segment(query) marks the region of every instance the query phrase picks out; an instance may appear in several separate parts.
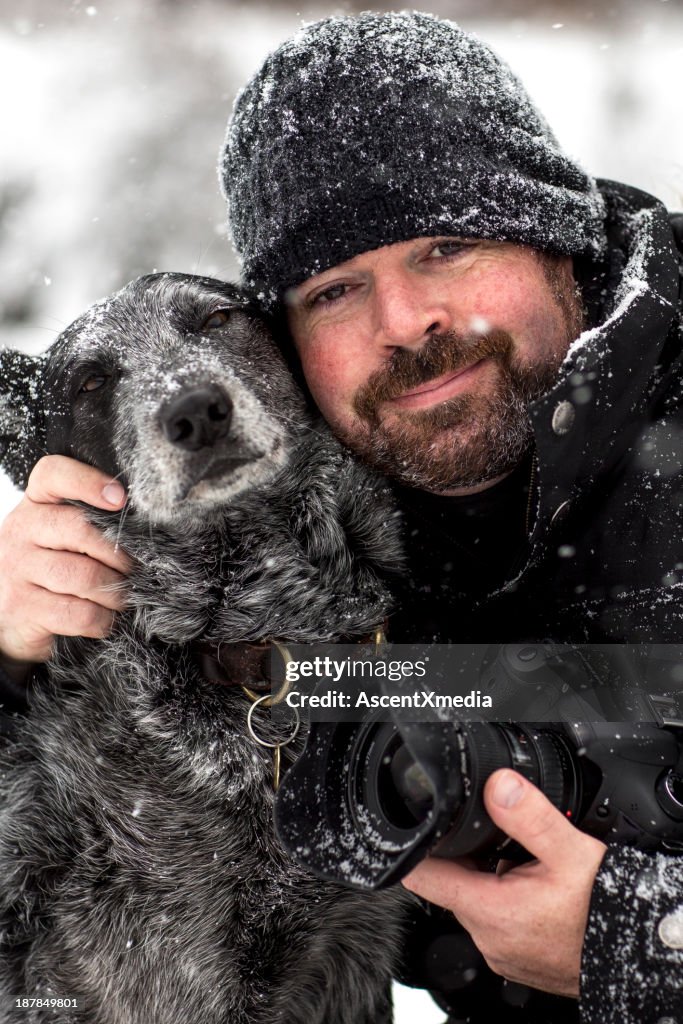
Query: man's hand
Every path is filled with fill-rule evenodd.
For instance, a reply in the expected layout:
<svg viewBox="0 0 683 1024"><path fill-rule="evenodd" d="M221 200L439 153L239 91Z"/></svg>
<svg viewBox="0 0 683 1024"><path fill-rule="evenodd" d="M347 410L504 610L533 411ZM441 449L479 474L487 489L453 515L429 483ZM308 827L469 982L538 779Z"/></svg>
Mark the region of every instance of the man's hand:
<svg viewBox="0 0 683 1024"><path fill-rule="evenodd" d="M405 877L403 884L425 899L451 910L469 933L491 968L505 978L559 995L578 997L581 953L593 883L607 846L577 829L533 785L517 773L504 768L490 775L484 793L486 809L494 822L538 860L514 867L502 864L497 875L488 874L462 864L430 857Z"/></svg>
<svg viewBox="0 0 683 1024"><path fill-rule="evenodd" d="M67 499L75 499L112 512L123 507L127 495L120 484L94 468L61 456L46 456L38 462L31 475L24 498L0 525L0 654L4 655L6 666L19 676L22 664L46 660L50 655L55 635L102 637L110 630L114 613L125 605L125 596L112 586L122 583L131 565L128 557L103 539L98 530L87 522L81 509L60 503Z"/></svg>

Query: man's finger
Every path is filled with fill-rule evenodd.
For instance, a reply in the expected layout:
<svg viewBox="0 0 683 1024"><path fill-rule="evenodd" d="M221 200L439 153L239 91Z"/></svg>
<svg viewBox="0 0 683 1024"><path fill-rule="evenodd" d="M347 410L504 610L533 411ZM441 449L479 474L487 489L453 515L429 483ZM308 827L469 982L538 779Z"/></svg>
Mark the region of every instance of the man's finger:
<svg viewBox="0 0 683 1024"><path fill-rule="evenodd" d="M126 601L124 590L127 577L88 556L64 551L58 555L39 549L34 549L25 556L24 563L25 578L28 584L33 584L55 594L69 595L87 600L114 611L120 611L125 607Z"/></svg>
<svg viewBox="0 0 683 1024"><path fill-rule="evenodd" d="M458 916L466 927L468 921L489 897L495 898L498 881L495 875L485 873L467 866L462 863L433 857L427 857L403 879L402 883L406 888L432 903L447 907Z"/></svg>
<svg viewBox="0 0 683 1024"><path fill-rule="evenodd" d="M491 818L506 834L518 842L534 857L550 868L559 868L574 862L579 846L587 840L551 803L544 794L521 775L508 769L500 769L492 774L487 781L484 791L485 806Z"/></svg>
<svg viewBox="0 0 683 1024"><path fill-rule="evenodd" d="M95 507L109 510L121 508L126 501L126 493L121 484L110 476L91 466L63 456L53 455L43 457L34 467L28 482L26 494L32 501L42 503L57 503L67 500L79 500Z"/></svg>
<svg viewBox="0 0 683 1024"><path fill-rule="evenodd" d="M89 523L83 510L72 506L61 506L33 504L30 510L31 522L31 537L40 539L32 541L41 548L56 551L70 551L87 556L120 573L127 574L132 567L130 558L122 549L118 549L104 537L101 531ZM26 520L22 516L22 529L26 532L25 524Z"/></svg>
<svg viewBox="0 0 683 1024"><path fill-rule="evenodd" d="M46 631L53 635L84 637L100 639L106 636L111 629L114 619L114 612L90 601L71 596L53 594L34 586L31 595L31 600L34 611L34 621Z"/></svg>

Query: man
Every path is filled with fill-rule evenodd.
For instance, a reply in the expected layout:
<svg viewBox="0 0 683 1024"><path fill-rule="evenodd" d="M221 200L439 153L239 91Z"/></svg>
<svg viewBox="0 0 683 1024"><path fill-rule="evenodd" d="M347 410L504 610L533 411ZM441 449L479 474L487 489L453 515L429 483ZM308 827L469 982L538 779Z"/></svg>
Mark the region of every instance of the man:
<svg viewBox="0 0 683 1024"><path fill-rule="evenodd" d="M564 155L511 72L485 46L453 25L422 14L329 19L306 28L275 52L238 98L220 167L245 279L276 312L285 314L308 385L322 412L345 443L393 478L406 516L410 569L391 628L393 638L493 642L534 639L645 643L680 640L681 470L677 361L680 357L679 273L670 222L658 201L621 185L598 186ZM587 1024L662 1021L681 1010L683 963L683 867L677 858L605 846L574 829L535 788L514 772L493 774L486 789L488 813L538 860L493 876L458 864L426 862L406 880L411 889L455 912L495 972L564 999L544 999L511 985L489 997L487 981L472 994L455 992L457 934L449 936L447 963L425 965L426 983L449 993L446 1003L460 1019L552 1022L577 1018L576 996ZM0 557L8 567L0 589L0 646L16 679L26 662L48 656L53 634L103 635L119 605L100 589L126 572L125 559L105 547L76 511L58 504L66 496L117 509L125 497L95 470L52 458L38 465L21 506L0 529Z"/></svg>

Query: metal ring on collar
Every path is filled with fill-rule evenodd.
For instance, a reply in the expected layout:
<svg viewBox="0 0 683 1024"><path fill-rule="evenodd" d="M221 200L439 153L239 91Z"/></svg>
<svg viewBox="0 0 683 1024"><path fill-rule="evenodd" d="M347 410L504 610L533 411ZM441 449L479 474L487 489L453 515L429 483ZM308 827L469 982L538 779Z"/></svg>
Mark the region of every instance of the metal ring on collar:
<svg viewBox="0 0 683 1024"><path fill-rule="evenodd" d="M300 717L296 708L293 708L296 720L294 727L290 735L281 741L273 742L264 740L257 735L254 729L252 719L255 709L261 704L270 698L266 695L257 699L252 703L247 716L247 727L250 735L255 742L264 748L275 749L286 746L293 741L298 733L300 726Z"/></svg>

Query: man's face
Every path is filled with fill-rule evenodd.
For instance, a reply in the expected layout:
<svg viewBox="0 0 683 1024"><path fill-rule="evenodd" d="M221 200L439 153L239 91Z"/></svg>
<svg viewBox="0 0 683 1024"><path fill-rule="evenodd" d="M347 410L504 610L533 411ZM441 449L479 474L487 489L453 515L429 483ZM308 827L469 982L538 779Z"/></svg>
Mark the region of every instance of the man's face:
<svg viewBox="0 0 683 1024"><path fill-rule="evenodd" d="M531 434L527 410L529 402L551 389L568 346L583 328L583 311L572 274L570 257L551 257L522 246L497 241L430 237L410 240L367 252L303 282L288 295L288 321L310 390L321 411L341 440L381 471L405 483L443 493L481 489L511 471L529 447Z"/></svg>

